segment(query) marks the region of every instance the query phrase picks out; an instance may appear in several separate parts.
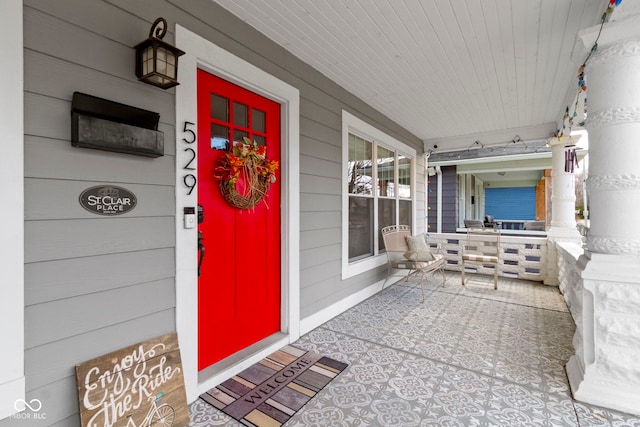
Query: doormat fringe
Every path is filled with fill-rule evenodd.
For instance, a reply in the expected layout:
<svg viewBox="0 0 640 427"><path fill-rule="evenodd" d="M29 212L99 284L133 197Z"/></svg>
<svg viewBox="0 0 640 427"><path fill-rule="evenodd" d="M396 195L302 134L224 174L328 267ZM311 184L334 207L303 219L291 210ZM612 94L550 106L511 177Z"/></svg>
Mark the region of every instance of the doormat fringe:
<svg viewBox="0 0 640 427"><path fill-rule="evenodd" d="M247 426L266 427L281 426L349 365L330 358L322 356L314 352L308 352L288 345L205 393L200 396L204 401Z"/></svg>

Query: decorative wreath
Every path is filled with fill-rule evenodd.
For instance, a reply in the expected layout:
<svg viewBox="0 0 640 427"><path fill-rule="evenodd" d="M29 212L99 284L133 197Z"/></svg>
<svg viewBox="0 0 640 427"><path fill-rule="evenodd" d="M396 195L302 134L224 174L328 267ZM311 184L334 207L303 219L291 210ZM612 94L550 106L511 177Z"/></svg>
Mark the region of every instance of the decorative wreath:
<svg viewBox="0 0 640 427"><path fill-rule="evenodd" d="M252 208L262 201L266 195L270 185L276 181L275 173L279 165L278 161L266 158L266 146L260 146L254 140L253 144L248 138L244 137L244 142L235 142L232 151L226 154L220 161L220 166L216 168L215 178L220 179L219 187L222 195L231 206L241 209L248 209ZM238 191L237 185L240 180L241 191Z"/></svg>

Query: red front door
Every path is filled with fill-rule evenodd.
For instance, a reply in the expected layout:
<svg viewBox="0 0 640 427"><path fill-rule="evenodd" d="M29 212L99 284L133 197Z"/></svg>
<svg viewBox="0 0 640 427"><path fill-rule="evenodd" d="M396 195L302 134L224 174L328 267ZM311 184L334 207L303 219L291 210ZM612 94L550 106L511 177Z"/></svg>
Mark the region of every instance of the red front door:
<svg viewBox="0 0 640 427"><path fill-rule="evenodd" d="M198 70L198 203L202 208L203 217L198 229L201 234L204 249L198 285L198 323L199 371L224 358L280 330L280 290L280 170L276 170L276 182L270 185L265 201L250 209L240 209L230 206L220 193L219 180L213 177L220 158L231 149L234 141L242 141L244 136L267 147L266 158L280 161L280 108L279 104L215 76Z"/></svg>

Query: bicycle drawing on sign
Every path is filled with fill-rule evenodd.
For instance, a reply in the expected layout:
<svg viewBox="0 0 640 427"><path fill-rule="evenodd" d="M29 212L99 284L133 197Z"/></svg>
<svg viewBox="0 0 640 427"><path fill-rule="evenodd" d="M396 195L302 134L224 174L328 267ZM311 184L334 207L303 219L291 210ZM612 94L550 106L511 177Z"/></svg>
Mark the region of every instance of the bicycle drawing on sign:
<svg viewBox="0 0 640 427"><path fill-rule="evenodd" d="M152 402L148 413L138 426L129 414L126 427L172 427L175 417L175 411L173 407L166 403L159 405L157 404L165 394L161 392L154 396L150 396L148 400Z"/></svg>

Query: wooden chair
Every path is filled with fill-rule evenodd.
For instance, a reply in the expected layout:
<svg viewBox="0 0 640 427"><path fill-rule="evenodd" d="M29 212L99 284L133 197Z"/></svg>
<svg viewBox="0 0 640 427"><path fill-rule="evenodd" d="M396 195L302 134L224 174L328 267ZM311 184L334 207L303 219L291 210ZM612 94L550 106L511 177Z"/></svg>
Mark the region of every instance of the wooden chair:
<svg viewBox="0 0 640 427"><path fill-rule="evenodd" d="M463 287L466 283L465 274L466 264L472 264L478 265L482 268L488 265L493 265L494 281L494 289L498 288L498 274L500 259L500 229L468 229L467 236L464 246L463 244L461 278Z"/></svg>
<svg viewBox="0 0 640 427"><path fill-rule="evenodd" d="M387 256L388 264L388 272L383 287L385 286L387 281L392 275L392 270L409 270L405 280L408 281L410 275L415 275L419 277L422 291L422 302L424 303L425 296L424 289L424 282L427 276L438 271L442 273L443 287L446 279L444 272L444 268L446 261L445 257L439 253L433 253L434 248L436 252L440 252L440 245L427 245L433 254L434 259L430 261L411 261L404 256L410 251L406 239L407 236L411 236L411 228L407 225L385 226L381 231Z"/></svg>

